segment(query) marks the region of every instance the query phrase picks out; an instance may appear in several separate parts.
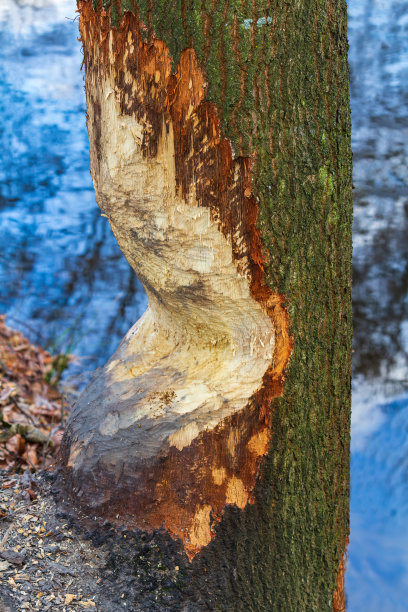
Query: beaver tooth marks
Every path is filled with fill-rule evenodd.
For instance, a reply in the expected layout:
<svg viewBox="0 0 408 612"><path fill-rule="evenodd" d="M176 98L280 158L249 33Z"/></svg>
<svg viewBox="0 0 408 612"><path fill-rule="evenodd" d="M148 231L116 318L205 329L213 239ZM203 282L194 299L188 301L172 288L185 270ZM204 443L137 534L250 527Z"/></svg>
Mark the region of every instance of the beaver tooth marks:
<svg viewBox="0 0 408 612"><path fill-rule="evenodd" d="M74 408L64 440L61 458L64 489L81 507L96 516L147 530L165 527L173 537L180 538L190 559L209 542L226 505L233 504L243 509L250 500L262 456L266 453L269 440L269 406L271 395L265 388L275 376L273 369L277 351L289 335L275 324L278 298L254 282L262 257L253 255L258 241L250 182L250 160L234 159L228 142L221 139L215 107L204 100L204 79L193 50L183 51L176 74L172 74L168 50L161 41L143 42L136 17L127 13L117 29L111 29L102 10L95 13L88 2L80 3L82 40L84 46L91 166L98 204L108 219L121 249L145 287L150 308L130 330L111 359L95 375Z"/></svg>

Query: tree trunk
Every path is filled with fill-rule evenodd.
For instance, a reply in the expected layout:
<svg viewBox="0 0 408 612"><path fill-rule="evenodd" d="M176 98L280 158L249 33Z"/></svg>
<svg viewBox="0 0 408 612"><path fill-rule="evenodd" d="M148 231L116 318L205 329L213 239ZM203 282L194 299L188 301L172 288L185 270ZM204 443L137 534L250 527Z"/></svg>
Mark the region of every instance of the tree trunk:
<svg viewBox="0 0 408 612"><path fill-rule="evenodd" d="M351 165L345 0L322 0L318 2L157 0L89 2L79 1L81 38L83 42L92 173L98 202L128 260L143 283L149 298L149 309L130 331L105 367L97 372L72 412L60 457L60 484L66 501L80 516L151 534L151 546L160 548L165 561L182 567L180 585L163 599L163 610L344 610L343 557L348 536L351 327Z"/></svg>

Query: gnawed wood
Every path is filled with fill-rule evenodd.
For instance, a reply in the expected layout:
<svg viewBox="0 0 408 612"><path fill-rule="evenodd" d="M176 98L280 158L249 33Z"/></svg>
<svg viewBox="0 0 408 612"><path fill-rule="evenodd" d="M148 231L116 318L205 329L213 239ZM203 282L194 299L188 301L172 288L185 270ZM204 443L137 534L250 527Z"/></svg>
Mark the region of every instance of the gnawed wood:
<svg viewBox="0 0 408 612"><path fill-rule="evenodd" d="M216 107L205 100L205 79L192 48L184 51L174 75L168 50L162 41L144 42L137 16L126 14L117 29L111 28L109 15L102 11L94 12L90 2L80 2L81 33L84 49L92 173L99 206L108 218L119 245L145 287L149 300L149 309L127 335L107 365L96 374L75 407L66 433L61 460L64 490L81 508L113 522L148 530L164 527L172 536L180 538L190 559L209 542L226 505L233 504L242 509L250 502L261 460L268 449L271 399L281 394L285 367L291 351L287 315L282 298L263 284L263 257L257 224L257 204L251 192L251 159L234 158L230 142L222 139Z"/></svg>

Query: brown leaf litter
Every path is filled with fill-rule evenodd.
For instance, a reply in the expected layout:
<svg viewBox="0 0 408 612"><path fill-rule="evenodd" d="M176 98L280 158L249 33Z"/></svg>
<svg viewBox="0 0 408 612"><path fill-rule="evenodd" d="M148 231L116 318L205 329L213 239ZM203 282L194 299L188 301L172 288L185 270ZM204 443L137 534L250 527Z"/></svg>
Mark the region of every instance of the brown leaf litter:
<svg viewBox="0 0 408 612"><path fill-rule="evenodd" d="M13 330L6 325L4 316L0 316L0 468L10 473L21 473L29 467L33 469L41 469L49 467L58 451L63 432L63 425L67 412L61 393L52 382L52 375L54 371L56 358L42 348L31 343L19 332Z"/></svg>

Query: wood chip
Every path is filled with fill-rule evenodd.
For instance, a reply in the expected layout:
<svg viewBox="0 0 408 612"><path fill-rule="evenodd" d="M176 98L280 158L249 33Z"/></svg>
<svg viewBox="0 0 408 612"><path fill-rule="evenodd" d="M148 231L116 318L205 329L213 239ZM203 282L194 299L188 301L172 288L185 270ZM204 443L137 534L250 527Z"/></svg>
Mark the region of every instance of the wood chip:
<svg viewBox="0 0 408 612"><path fill-rule="evenodd" d="M18 582L19 581L30 581L31 579L31 577L25 574L17 574L14 576L14 580Z"/></svg>

